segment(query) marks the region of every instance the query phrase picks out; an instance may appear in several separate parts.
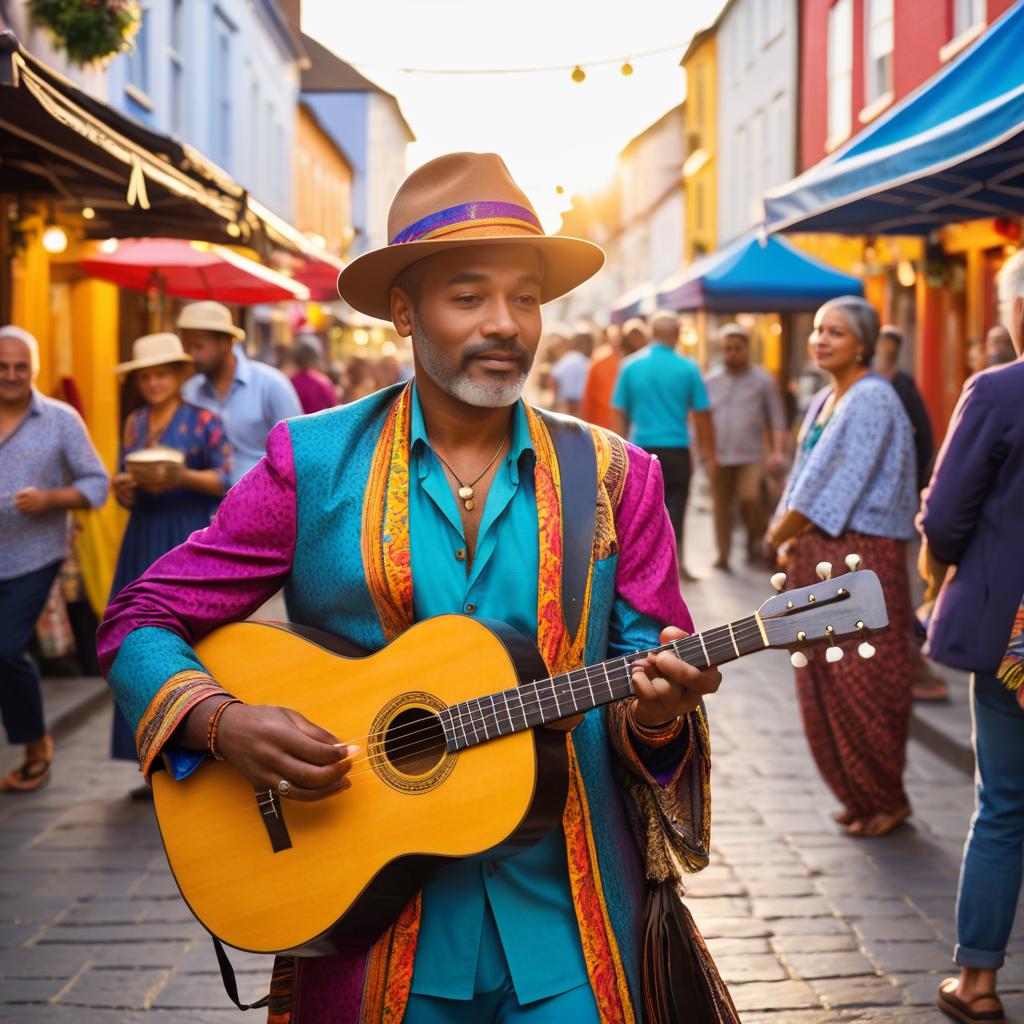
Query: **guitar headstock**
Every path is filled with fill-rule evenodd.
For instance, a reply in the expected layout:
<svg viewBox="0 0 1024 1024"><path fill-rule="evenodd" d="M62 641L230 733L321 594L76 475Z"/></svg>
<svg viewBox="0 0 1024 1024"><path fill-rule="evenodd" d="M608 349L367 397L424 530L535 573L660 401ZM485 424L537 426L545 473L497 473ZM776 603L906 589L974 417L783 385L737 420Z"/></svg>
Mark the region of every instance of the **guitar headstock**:
<svg viewBox="0 0 1024 1024"><path fill-rule="evenodd" d="M890 628L881 584L874 572L860 569L860 556L851 555L845 560L850 571L833 580L831 563L821 562L816 568L821 583L783 592L762 603L759 612L769 647L791 650L793 664L800 668L808 663L802 649L812 646L828 645L827 659L832 663L843 658L843 650L835 645L844 640L862 638L858 653L867 659L876 652L867 637ZM779 591L786 585L785 573L776 573L771 582Z"/></svg>

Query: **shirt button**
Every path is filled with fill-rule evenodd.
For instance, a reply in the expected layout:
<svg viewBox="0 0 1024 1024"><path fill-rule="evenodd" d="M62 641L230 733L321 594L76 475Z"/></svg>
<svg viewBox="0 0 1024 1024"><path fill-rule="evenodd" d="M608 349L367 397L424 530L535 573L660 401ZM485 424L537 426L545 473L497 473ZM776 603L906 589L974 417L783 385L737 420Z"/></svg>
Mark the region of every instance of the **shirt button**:
<svg viewBox="0 0 1024 1024"><path fill-rule="evenodd" d="M464 561L466 557L466 551L463 547L455 551L455 558L460 561Z"/></svg>
<svg viewBox="0 0 1024 1024"><path fill-rule="evenodd" d="M476 610L476 605L472 603L467 603L465 606L465 613L472 615Z"/></svg>

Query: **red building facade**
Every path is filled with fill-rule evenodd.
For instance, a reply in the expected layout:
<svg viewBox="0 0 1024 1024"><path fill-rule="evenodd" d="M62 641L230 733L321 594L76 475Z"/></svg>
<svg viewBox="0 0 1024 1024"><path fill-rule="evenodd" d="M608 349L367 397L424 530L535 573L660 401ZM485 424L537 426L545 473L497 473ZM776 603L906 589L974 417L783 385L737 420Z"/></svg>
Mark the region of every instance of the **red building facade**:
<svg viewBox="0 0 1024 1024"><path fill-rule="evenodd" d="M1013 4L1015 0L801 0L799 170L812 166L897 101L928 79ZM830 78L830 56L835 63L837 43L830 39L830 26L842 28L849 24L849 131L845 136L829 131ZM875 16L875 52L884 51L888 34L885 23L891 11L891 88L873 96L868 80L870 59L871 17ZM846 17L833 13L833 9L845 7L850 11Z"/></svg>
<svg viewBox="0 0 1024 1024"><path fill-rule="evenodd" d="M801 171L813 166L857 134L898 101L923 84L982 34L1015 0L800 0L799 102L797 160ZM994 220L947 227L930 240L877 238L841 239L837 236L803 236L808 248L864 278L866 297L875 304L884 320L901 326L909 342L905 365L913 370L928 407L937 436L941 438L965 378L967 348L997 321L994 278L1003 260L1017 247L1017 234L1007 238Z"/></svg>

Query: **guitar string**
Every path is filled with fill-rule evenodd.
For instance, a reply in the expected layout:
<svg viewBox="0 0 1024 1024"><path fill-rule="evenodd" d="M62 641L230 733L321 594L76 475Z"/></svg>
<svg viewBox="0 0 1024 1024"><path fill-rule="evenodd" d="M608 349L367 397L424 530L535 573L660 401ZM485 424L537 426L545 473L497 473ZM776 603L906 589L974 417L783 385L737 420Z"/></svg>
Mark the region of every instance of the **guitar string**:
<svg viewBox="0 0 1024 1024"><path fill-rule="evenodd" d="M599 662L595 665L588 666L578 669L573 669L566 673L560 673L556 676L551 676L546 679L530 680L530 684L535 683L555 683L559 680L568 681L568 676L580 672L593 672L605 664L609 664L625 658L632 659L643 657L649 654L657 654L673 649L673 644L682 645L694 640L698 641L694 646L693 653L704 653L699 643L699 638L703 637L706 646L710 647L720 643L724 645L727 651L732 645L732 640L728 638L728 626L720 626L702 633L692 633L675 641L645 650L641 650L613 658L607 658L607 662ZM754 627L746 626L732 630L737 642L751 640L761 632L755 623ZM374 739L379 733L371 733L366 736L354 736L346 740L346 743L357 744L359 740L367 740ZM720 632L724 634L718 639L713 635ZM485 693L480 696L485 697L493 694ZM446 712L453 708L445 708ZM496 696L503 691L499 690ZM582 682L581 679L574 682ZM759 650L768 648L758 648Z"/></svg>
<svg viewBox="0 0 1024 1024"><path fill-rule="evenodd" d="M535 680L508 691L518 693L520 708L511 709L525 716L537 708L547 710L553 705L557 711L562 711L561 704L573 697L573 692L558 694L554 690L560 685L579 686L584 680L570 678L573 674L590 671L599 666L588 666L544 680ZM452 728L461 728L467 741L471 730L476 739L479 735L478 721L486 735L489 722L494 725L498 724L498 708L486 709L480 704L480 718L474 721L471 709L459 710L457 716L450 714ZM615 674L614 683L619 684L631 679L633 671L632 661L645 653L638 652L621 658L609 659L605 664L622 661L623 665L612 670ZM394 730L392 736L407 741L415 736L427 733L436 733L436 721L425 725L413 723L408 726ZM411 743L405 742L391 749L391 755L407 752L421 741L415 740ZM750 639L760 631L756 629L734 631L738 641ZM535 697L523 701L521 694L522 689L530 685L535 686ZM384 756L379 750L352 762L356 764ZM383 743L380 732L364 737L379 745ZM672 645L668 644L651 649L650 653L658 653L671 649ZM499 691L494 694L486 694L479 698L470 698L480 700L487 697L496 696L507 691ZM597 680L597 686L609 685L613 682L610 674L607 683ZM575 699L574 710L566 713L563 717L569 717L577 712ZM555 685L548 687L542 692L538 686L551 683ZM681 644L697 635L693 634L677 642ZM458 705L453 705L443 710L452 713ZM588 678L588 687L593 686ZM733 646L730 639L729 647Z"/></svg>
<svg viewBox="0 0 1024 1024"><path fill-rule="evenodd" d="M611 664L618 661L630 662L650 654L658 654L666 651L673 650L673 645L683 645L690 641L703 637L705 641L704 645L694 645L693 654L703 654L703 646L714 646L720 643L724 646L726 650L733 646L731 640L726 640L725 634L720 638L714 638L713 634L720 632L728 635L728 626L723 627L716 627L701 634L691 634L676 641L644 651L639 651L590 666L583 667L540 680L534 680L520 686L543 684L552 684L557 686L559 680L576 686L584 680L572 680L568 678L573 674L586 671L592 672L606 664ZM756 624L752 627L748 626L733 631L737 641L746 641L761 633ZM419 732L433 730L433 725L422 727L413 723L408 726L398 728L392 733L407 737ZM372 733L366 736L356 737L346 740L347 744L357 745L359 740L367 741L374 740L379 741L380 733ZM538 696L533 699L533 703L555 698L541 697L538 690ZM470 700L494 696L506 691L499 691L494 694L485 694L478 698L470 698ZM459 725L465 720L465 713L459 711ZM457 704L443 709L447 711L453 711ZM521 687L510 688L509 692L517 692ZM413 731L404 732L408 729ZM599 680L598 685L602 685Z"/></svg>
<svg viewBox="0 0 1024 1024"><path fill-rule="evenodd" d="M570 717L578 712L572 687L579 686L585 680L575 680L571 677L576 673L586 673L604 665L610 666L613 662L622 661L624 665L614 670L616 674L615 683L622 683L632 678L633 669L632 660L648 655L671 650L677 645L683 645L690 641L704 637L705 647L709 641L711 645L722 644L727 652L730 646L735 646L734 641L750 639L761 632L756 619L753 624L732 630L732 634L726 642L725 635L715 638L713 634L720 633L724 634L730 631L730 626L717 627L702 634L691 634L677 641L653 648L646 652L642 651L594 665L572 670L544 680L536 680L508 690L519 695L520 709L513 709L521 712L526 722L527 706L532 711L535 706L546 710L553 704L558 712L562 711L562 702L567 699L573 699L574 710L561 717ZM479 743L479 730L483 729L485 741L509 734L500 732L498 708L493 705L489 711L479 702L488 697L495 697L506 691L499 691L494 694L486 694L476 698L469 698L478 702L479 719L474 721L472 709L459 710L457 719L453 713L457 706L468 704L468 701L443 709L450 713L450 721L452 729L456 727L461 728L468 747ZM401 753L422 752L435 745L433 739L424 747L422 738L400 744L386 754L381 750L373 751L366 756L353 761L353 765L370 762L371 768L349 773L353 775L372 770L374 764ZM427 733L436 734L437 721L424 725L409 726L395 730L393 734L407 741L413 737ZM521 691L527 685L535 686L535 697L528 701L522 700ZM371 740L379 746L383 746L382 734L377 733L364 738ZM563 693L560 697L557 691L558 686L567 684L570 688L569 693ZM498 727L497 735L493 737L487 733L491 725ZM468 743L470 729L473 733L474 744ZM608 676L606 684L597 684L611 686L612 679ZM546 684L546 692L541 693L539 686ZM768 648L760 647L746 653L751 653ZM509 707L506 700L505 714L509 716ZM442 733L447 741L447 734L442 723ZM588 687L592 688L591 681L585 676ZM698 653L698 648L694 644L694 653ZM612 700L624 699L626 695ZM434 718L441 717L439 712ZM866 631L859 631L858 636Z"/></svg>
<svg viewBox="0 0 1024 1024"><path fill-rule="evenodd" d="M402 753L406 754L422 752L435 745L432 739L425 747L423 743L426 738L423 734L430 733L436 735L437 721L425 725L418 725L414 728L406 727L407 731L402 731L397 734L404 742L394 747L386 754L381 750L373 751L364 756L353 761L351 765L370 763L371 767L354 772L350 771L349 776L363 774L373 769L374 765L385 759ZM526 720L527 713L539 708L545 711L554 706L557 711L562 711L561 705L564 701L572 698L572 692L559 696L554 690L558 684L555 680L561 680L570 686L579 685L584 680L573 680L571 675L581 672L590 671L599 666L590 666L585 669L575 669L568 673L563 673L548 680L540 680L531 682L535 689L535 696L527 701L520 698L521 712ZM490 725L498 726L498 708L486 709L480 704L479 729L477 721L473 719L471 710L459 711L457 719L454 714L450 714L451 726L460 728L467 741L471 730L477 742L481 728L487 739L498 738L487 736L488 730ZM640 652L614 659L598 664L608 664L622 660L623 664L608 673L607 683L598 682L598 686L605 685L620 684L632 679L633 670L632 661L645 653ZM745 628L739 631L733 630L737 640L746 640L761 632L754 624L754 628ZM652 649L648 653L659 653L672 649L673 645L669 643ZM365 738L383 747L382 734L377 733ZM554 687L548 688L548 692L542 692L539 688L539 684L554 683ZM698 637L696 633L675 642L681 644L686 641ZM519 688L515 688L509 691L519 693L522 688L532 684L526 683ZM574 700L574 711L566 713L565 718L577 713ZM447 740L447 734L442 723L441 727L442 733ZM424 738L407 742L418 735ZM710 633L716 631L709 631L704 635L706 642ZM444 710L454 712L456 705ZM613 700L623 699L628 695L624 694L622 698L613 698ZM724 637L716 641L724 643ZM520 708L511 709L519 713ZM497 696L488 694L482 697ZM722 627L726 632L728 627ZM504 735L499 731L498 736ZM729 646L733 645L730 639ZM591 681L587 680L589 686Z"/></svg>

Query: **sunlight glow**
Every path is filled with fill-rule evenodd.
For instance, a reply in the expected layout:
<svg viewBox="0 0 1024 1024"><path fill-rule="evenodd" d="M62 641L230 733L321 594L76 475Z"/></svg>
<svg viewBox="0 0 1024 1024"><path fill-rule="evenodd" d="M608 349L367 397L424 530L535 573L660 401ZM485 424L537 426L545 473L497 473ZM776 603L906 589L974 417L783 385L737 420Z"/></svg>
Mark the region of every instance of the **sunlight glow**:
<svg viewBox="0 0 1024 1024"><path fill-rule="evenodd" d="M430 4L409 0L367 5L351 0L307 0L302 9L304 30L363 71L365 75L396 96L419 141L409 148L409 169L449 151L498 151L531 199L547 231L555 230L573 194L599 191L613 179L618 154L629 140L685 98L685 76L678 64L684 50L647 57L633 56L690 36L714 20L722 0L634 0L628 6L611 0L520 0L514 11L468 0L435 0ZM578 60L587 77L578 85L566 71L468 77L402 73L400 67L496 68L571 65ZM610 65L588 67L585 60L614 59ZM628 61L634 73L626 75L621 66Z"/></svg>

